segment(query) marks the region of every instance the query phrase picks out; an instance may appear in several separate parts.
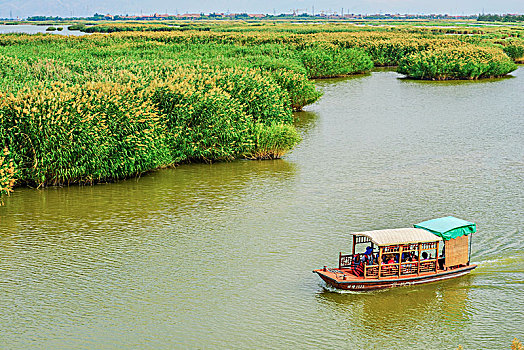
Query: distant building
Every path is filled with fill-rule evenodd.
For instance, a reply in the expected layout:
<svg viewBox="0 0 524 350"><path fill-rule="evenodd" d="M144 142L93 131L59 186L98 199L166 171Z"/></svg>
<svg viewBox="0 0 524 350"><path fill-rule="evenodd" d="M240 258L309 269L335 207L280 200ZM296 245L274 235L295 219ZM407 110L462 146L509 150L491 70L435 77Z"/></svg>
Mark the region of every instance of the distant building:
<svg viewBox="0 0 524 350"><path fill-rule="evenodd" d="M178 18L193 19L201 18L201 14L193 14L188 13L180 15L177 16Z"/></svg>

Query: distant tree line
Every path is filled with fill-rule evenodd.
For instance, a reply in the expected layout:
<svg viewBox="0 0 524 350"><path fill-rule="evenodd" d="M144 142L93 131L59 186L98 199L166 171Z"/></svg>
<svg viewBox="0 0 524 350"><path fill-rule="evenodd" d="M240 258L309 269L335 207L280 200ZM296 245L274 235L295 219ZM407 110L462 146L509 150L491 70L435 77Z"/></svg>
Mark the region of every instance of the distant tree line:
<svg viewBox="0 0 524 350"><path fill-rule="evenodd" d="M69 17L65 18L57 16L56 17L48 16L36 16L28 17L27 20L30 21L49 21L78 20L91 20L89 21L104 20L106 16L96 13L93 16L89 17Z"/></svg>
<svg viewBox="0 0 524 350"><path fill-rule="evenodd" d="M519 15L507 14L503 15L493 14L479 14L477 21L483 21L496 22L494 21L503 22L523 22L524 20L524 15Z"/></svg>

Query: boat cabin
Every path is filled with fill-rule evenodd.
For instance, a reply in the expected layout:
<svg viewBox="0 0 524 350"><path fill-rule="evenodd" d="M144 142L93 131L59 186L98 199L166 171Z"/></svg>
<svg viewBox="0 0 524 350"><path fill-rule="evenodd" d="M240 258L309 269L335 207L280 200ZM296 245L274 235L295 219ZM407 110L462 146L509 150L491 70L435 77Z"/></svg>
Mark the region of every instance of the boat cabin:
<svg viewBox="0 0 524 350"><path fill-rule="evenodd" d="M339 252L339 269L348 268L358 277L371 278L376 278L411 275L419 275L423 273L452 269L469 265L470 256L468 246L468 235L476 231L476 224L450 216L445 218L433 219L417 224L412 228L389 229L351 233L353 240L352 255L343 255ZM367 249L356 249L365 245Z"/></svg>
<svg viewBox="0 0 524 350"><path fill-rule="evenodd" d="M470 263L471 241L472 233L476 232L476 224L450 216L422 222L411 228L388 229L351 233L353 244L350 256L339 253L338 268L325 268L314 271L325 281L336 288L365 290L391 287L399 285L423 283L465 275L477 266Z"/></svg>
<svg viewBox="0 0 524 350"><path fill-rule="evenodd" d="M438 254L442 239L428 231L418 228L400 228L352 233L353 239L353 250L351 255L345 255L339 254L339 269L351 269L352 273L358 277L371 278L379 278L418 274L426 272L438 272ZM358 253L359 249L362 246L366 246L365 252Z"/></svg>

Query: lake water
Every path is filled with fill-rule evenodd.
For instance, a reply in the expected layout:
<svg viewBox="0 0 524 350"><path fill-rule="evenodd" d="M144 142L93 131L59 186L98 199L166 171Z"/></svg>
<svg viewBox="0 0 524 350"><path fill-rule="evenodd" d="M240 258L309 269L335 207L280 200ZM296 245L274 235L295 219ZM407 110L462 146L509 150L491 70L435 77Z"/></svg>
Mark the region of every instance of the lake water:
<svg viewBox="0 0 524 350"><path fill-rule="evenodd" d="M32 34L43 33L64 35L68 35L79 36L89 34L79 31L72 31L68 29L69 24L67 25L52 25L56 28L61 27L64 29L61 31L45 31L51 25L45 25L41 26L35 25L0 25L0 34L13 33L21 33Z"/></svg>
<svg viewBox="0 0 524 350"><path fill-rule="evenodd" d="M86 187L19 189L0 208L0 322L2 347L41 349L129 348L328 349L336 348L429 349L508 349L514 336L524 341L524 238L523 234L524 154L524 70L522 66L511 78L473 82L419 82L402 79L394 71L382 70L356 77L317 82L325 96L296 117L303 139L299 146L281 160L185 165L122 182ZM417 222L449 214L478 223L478 233L474 235L472 260L480 265L468 276L436 283L368 293L331 292L312 270L327 265L336 266L339 252L351 252L349 231L405 227Z"/></svg>

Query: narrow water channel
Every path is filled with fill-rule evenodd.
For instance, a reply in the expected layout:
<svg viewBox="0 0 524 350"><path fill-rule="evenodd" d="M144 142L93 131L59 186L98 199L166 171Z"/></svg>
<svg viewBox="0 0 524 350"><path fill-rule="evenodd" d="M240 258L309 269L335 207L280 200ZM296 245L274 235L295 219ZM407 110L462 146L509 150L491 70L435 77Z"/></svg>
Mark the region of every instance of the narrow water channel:
<svg viewBox="0 0 524 350"><path fill-rule="evenodd" d="M69 30L68 28L70 24L43 25L13 24L9 25L0 25L0 34L16 33L35 34L53 34L69 36L69 35L76 36L80 36L89 34L76 30ZM47 31L48 27L62 28L62 30Z"/></svg>
<svg viewBox="0 0 524 350"><path fill-rule="evenodd" d="M17 189L0 209L0 325L0 348L155 348L307 348L456 349L508 349L514 336L524 340L524 253L523 219L524 169L524 70L521 66L511 78L474 82L417 82L401 79L392 71L383 70L357 77L317 82L325 96L296 116L303 142L282 160L183 165L131 180L88 187ZM350 231L400 227L447 214L477 222L478 232L473 238L473 260L480 266L468 276L444 282L365 293L341 293L328 290L312 269L336 264L339 251L350 252Z"/></svg>

